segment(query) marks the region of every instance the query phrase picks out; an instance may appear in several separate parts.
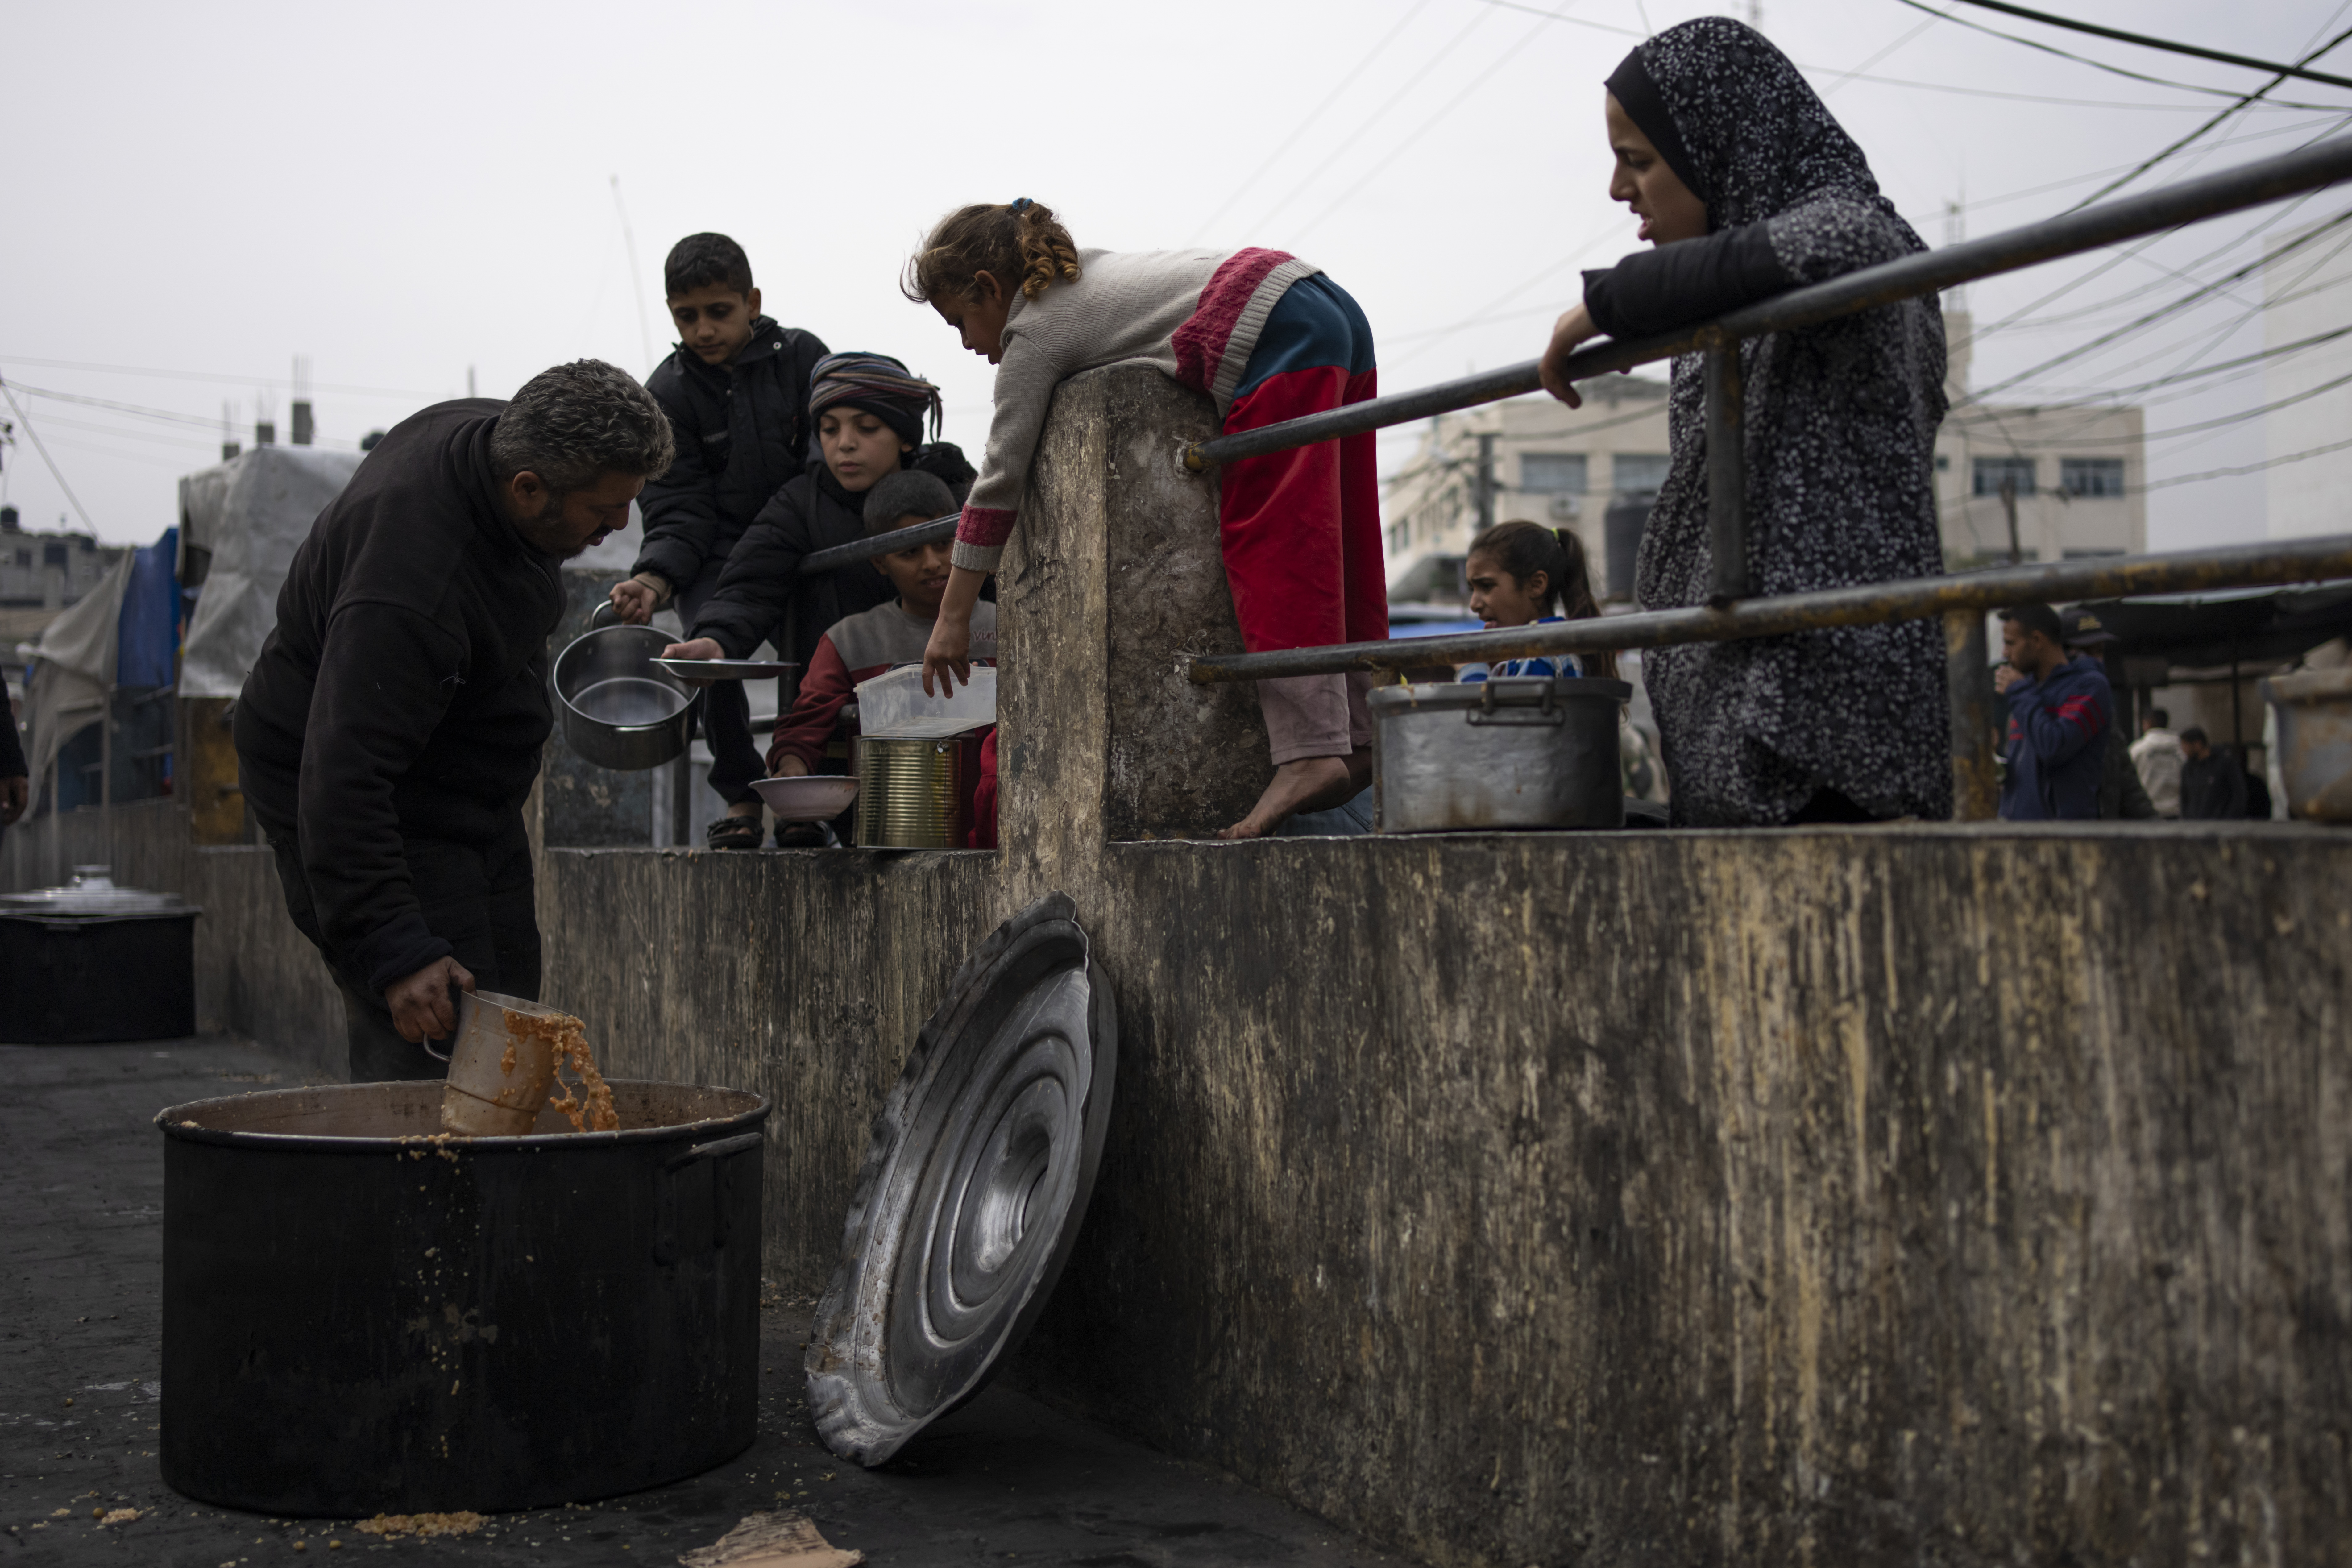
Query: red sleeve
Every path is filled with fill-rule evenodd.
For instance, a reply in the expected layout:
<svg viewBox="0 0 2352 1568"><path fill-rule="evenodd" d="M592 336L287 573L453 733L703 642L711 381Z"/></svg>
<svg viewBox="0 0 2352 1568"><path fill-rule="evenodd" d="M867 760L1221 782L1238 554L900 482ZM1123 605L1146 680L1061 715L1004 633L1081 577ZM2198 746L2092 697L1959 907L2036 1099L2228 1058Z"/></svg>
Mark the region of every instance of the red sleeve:
<svg viewBox="0 0 2352 1568"><path fill-rule="evenodd" d="M777 724L767 761L772 772L786 755L799 758L814 773L821 768L840 712L854 694L855 682L828 632L819 640L790 714Z"/></svg>

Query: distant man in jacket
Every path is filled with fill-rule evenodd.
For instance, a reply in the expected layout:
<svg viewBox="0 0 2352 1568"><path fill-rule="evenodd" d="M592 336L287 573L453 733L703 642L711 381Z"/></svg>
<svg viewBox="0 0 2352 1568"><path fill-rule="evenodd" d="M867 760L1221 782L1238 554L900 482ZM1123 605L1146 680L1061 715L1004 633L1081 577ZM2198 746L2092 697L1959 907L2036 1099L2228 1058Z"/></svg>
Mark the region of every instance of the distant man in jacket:
<svg viewBox="0 0 2352 1568"><path fill-rule="evenodd" d="M2192 820L2236 820L2247 816L2246 773L2235 755L2213 749L2204 730L2192 726L2181 731L2179 739L2184 757L2180 786L2181 817Z"/></svg>
<svg viewBox="0 0 2352 1568"><path fill-rule="evenodd" d="M2095 820L2108 732L2112 725L2112 700L2107 681L2095 658L2067 656L2060 617L2048 605L2030 604L2001 611L2005 664L1995 675L1996 689L2008 697L2007 775L2002 785L2000 816L2007 820Z"/></svg>
<svg viewBox="0 0 2352 1568"><path fill-rule="evenodd" d="M2145 789L2160 817L2176 819L2181 816L2181 782L2185 755L2180 738L2170 731L2168 711L2161 708L2152 710L2141 738L2131 746L2130 755Z"/></svg>
<svg viewBox="0 0 2352 1568"><path fill-rule="evenodd" d="M394 427L368 456L296 552L278 601L278 618L235 707L241 785L274 849L291 918L327 958L343 992L352 1081L439 1077L446 1068L419 1045L454 1030L456 990L485 989L535 999L541 968L523 807L551 728L546 645L565 603L559 563L626 525L631 501L672 459L670 427L653 397L621 370L583 360L541 373L506 404L473 398L430 406Z"/></svg>
<svg viewBox="0 0 2352 1568"><path fill-rule="evenodd" d="M813 443L808 405L812 368L829 353L824 343L806 330L784 327L765 315L746 253L726 235L703 232L678 241L664 263L667 302L680 342L646 382L671 421L678 452L672 468L646 487L640 505L646 530L632 575L611 589L611 601L625 621L645 625L657 610L674 604L683 626L692 627L748 526L782 487L804 469ZM702 727L715 754L710 781L734 809L709 829L713 847L757 848L762 833L759 798L747 783L764 772L750 730L748 696L740 682L721 682L705 689Z"/></svg>

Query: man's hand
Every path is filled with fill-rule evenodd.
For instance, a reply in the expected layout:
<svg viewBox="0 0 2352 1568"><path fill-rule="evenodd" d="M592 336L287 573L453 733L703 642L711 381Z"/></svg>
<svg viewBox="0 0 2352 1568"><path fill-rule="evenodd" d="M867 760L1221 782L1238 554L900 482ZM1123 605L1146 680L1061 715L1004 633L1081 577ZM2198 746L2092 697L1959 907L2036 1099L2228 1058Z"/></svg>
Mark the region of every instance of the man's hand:
<svg viewBox="0 0 2352 1568"><path fill-rule="evenodd" d="M447 1037L455 1034L457 1024L457 1007L449 993L452 984L467 993L476 990L475 977L452 957L444 957L394 983L383 992L397 1033L411 1043Z"/></svg>
<svg viewBox="0 0 2352 1568"><path fill-rule="evenodd" d="M1564 374L1565 363L1577 347L1598 334L1598 328L1581 302L1559 317L1549 343L1538 363L1542 385L1551 395L1573 408L1580 406L1581 397Z"/></svg>
<svg viewBox="0 0 2352 1568"><path fill-rule="evenodd" d="M0 778L0 826L9 826L20 819L27 808L30 796L28 777L25 775Z"/></svg>
<svg viewBox="0 0 2352 1568"><path fill-rule="evenodd" d="M725 650L714 638L702 637L666 646L660 658L691 660L717 660L726 658ZM710 685L710 680L683 677L690 686L701 687Z"/></svg>
<svg viewBox="0 0 2352 1568"><path fill-rule="evenodd" d="M668 596L664 588L642 574L615 584L610 593L610 600L625 624L646 625Z"/></svg>
<svg viewBox="0 0 2352 1568"><path fill-rule="evenodd" d="M785 754L771 762L770 777L787 778L807 776L810 771L805 762L796 755Z"/></svg>
<svg viewBox="0 0 2352 1568"><path fill-rule="evenodd" d="M956 684L970 685L970 612L953 617L944 604L935 622L924 656L922 683L926 696L948 697L953 694L950 673Z"/></svg>
<svg viewBox="0 0 2352 1568"><path fill-rule="evenodd" d="M1996 693L2005 694L2013 687L2023 682L2028 678L2014 666L2005 663L1996 668L1993 678L1993 683Z"/></svg>

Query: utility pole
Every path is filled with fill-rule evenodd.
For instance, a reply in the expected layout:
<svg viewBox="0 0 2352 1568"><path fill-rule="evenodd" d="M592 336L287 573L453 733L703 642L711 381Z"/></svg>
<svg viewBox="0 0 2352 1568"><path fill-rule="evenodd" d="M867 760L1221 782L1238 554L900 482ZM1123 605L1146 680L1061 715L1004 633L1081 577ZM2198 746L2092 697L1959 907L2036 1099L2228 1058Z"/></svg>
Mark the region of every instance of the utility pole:
<svg viewBox="0 0 2352 1568"><path fill-rule="evenodd" d="M313 409L310 393L310 361L307 355L296 355L293 361L293 397L290 406L290 440L292 445L305 447L311 445L314 434Z"/></svg>
<svg viewBox="0 0 2352 1568"><path fill-rule="evenodd" d="M1494 526L1496 489L1494 467L1494 447L1496 434L1481 433L1477 437L1478 454L1475 490L1478 531L1482 532Z"/></svg>
<svg viewBox="0 0 2352 1568"><path fill-rule="evenodd" d="M222 407L222 435L220 449L222 461L226 461L238 456L243 448L234 434L236 412L234 403L225 398Z"/></svg>
<svg viewBox="0 0 2352 1568"><path fill-rule="evenodd" d="M468 365L467 372L467 396L470 399L477 395L476 385L476 371L474 366Z"/></svg>
<svg viewBox="0 0 2352 1568"><path fill-rule="evenodd" d="M2006 517L2009 543L2009 559L2011 563L2021 563L2022 558L2017 516L2017 485L2014 471L2004 469L1999 494Z"/></svg>

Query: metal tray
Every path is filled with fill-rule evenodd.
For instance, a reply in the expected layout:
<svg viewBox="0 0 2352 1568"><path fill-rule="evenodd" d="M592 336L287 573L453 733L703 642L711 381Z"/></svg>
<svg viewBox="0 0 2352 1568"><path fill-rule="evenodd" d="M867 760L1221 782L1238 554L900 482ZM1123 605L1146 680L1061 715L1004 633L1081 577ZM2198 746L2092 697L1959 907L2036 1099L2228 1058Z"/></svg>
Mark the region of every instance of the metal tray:
<svg viewBox="0 0 2352 1568"><path fill-rule="evenodd" d="M796 661L753 659L726 659L704 660L656 657L648 662L673 675L688 679L751 679L775 677L800 667Z"/></svg>

